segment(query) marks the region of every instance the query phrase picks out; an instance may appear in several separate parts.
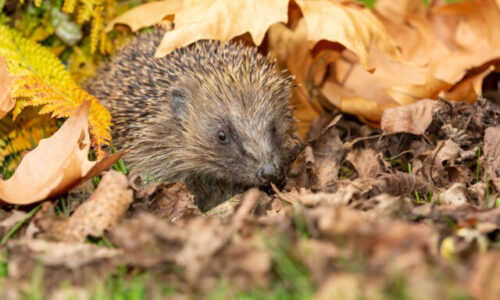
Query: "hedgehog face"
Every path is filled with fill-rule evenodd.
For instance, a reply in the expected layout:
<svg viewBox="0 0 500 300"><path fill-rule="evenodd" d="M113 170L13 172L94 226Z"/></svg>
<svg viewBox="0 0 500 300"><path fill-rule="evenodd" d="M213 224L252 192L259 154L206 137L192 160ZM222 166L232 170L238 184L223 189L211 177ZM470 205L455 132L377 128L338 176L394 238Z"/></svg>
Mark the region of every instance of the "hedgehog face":
<svg viewBox="0 0 500 300"><path fill-rule="evenodd" d="M170 106L184 132L185 154L189 151L190 162L196 175L247 186L265 185L278 180L283 176L286 160L283 151L292 130L292 115L288 104L291 86L289 79L283 78L278 74L269 70L268 78L251 80L233 69L216 66L219 72L212 71L178 83L171 93ZM244 70L246 74L250 70Z"/></svg>

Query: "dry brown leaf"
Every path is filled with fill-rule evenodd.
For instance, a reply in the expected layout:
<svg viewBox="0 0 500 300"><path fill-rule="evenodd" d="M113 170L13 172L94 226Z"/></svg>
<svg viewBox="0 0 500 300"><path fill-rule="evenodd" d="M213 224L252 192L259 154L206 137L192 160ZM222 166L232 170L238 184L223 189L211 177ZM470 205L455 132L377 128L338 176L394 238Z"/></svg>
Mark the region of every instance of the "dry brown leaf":
<svg viewBox="0 0 500 300"><path fill-rule="evenodd" d="M498 280L500 280L500 252L497 250L493 250L492 252L479 256L473 268L471 277L467 284L470 291L475 299L480 299L491 300L498 299L500 295L500 285L498 285Z"/></svg>
<svg viewBox="0 0 500 300"><path fill-rule="evenodd" d="M382 115L381 126L384 131L388 133L393 133L402 132L411 133L417 135L423 135L432 121L434 113L439 107L439 103L437 101L429 100L423 100L416 103L404 106L386 109Z"/></svg>
<svg viewBox="0 0 500 300"><path fill-rule="evenodd" d="M471 71L451 89L443 93L443 97L448 100L453 101L464 101L470 103L474 103L477 99L478 95L482 95L482 85L485 78L495 70L495 66L491 65L482 71L474 72Z"/></svg>
<svg viewBox="0 0 500 300"><path fill-rule="evenodd" d="M271 55L277 58L280 64L282 69L288 69L290 73L295 76L295 82L299 85L293 91L293 95L290 102L294 109L294 116L298 121L296 126L301 137L306 137L311 122L324 111L317 98L312 96L308 89L310 76L309 72L316 63L310 52L307 42L307 28L303 19L298 21L294 30L289 29L285 24L276 24L270 27L268 42ZM326 61L321 63L326 65Z"/></svg>
<svg viewBox="0 0 500 300"><path fill-rule="evenodd" d="M362 178L375 178L376 175L383 172L383 167L380 163L378 159L377 154L375 150L370 148L361 148L349 152L346 157L346 160L350 162L354 167L358 174Z"/></svg>
<svg viewBox="0 0 500 300"><path fill-rule="evenodd" d="M396 41L402 52L403 62L392 60L374 46L368 54L369 60L377 70L372 75L359 64L353 64L353 60L347 56L342 60L335 62L335 75L333 79L326 82L321 91L328 101L344 112L357 115L365 122L376 125L385 109L396 106L410 104L425 98L435 99L439 96L450 96L453 100L473 102L481 92L481 84L484 78L492 69L492 65L497 65L500 57L500 35L497 29L500 25L500 14L498 6L492 0L464 1L454 4L447 4L436 7L428 15L423 15L418 9L412 13L411 6L407 6L398 14L391 16L380 3L383 17L379 17L392 38ZM465 73L474 68L470 76L464 77ZM403 0L402 6L407 5Z"/></svg>
<svg viewBox="0 0 500 300"><path fill-rule="evenodd" d="M440 195L440 204L447 205L447 204L460 205L465 204L468 202L465 194L467 190L466 186L462 183L454 183L454 184Z"/></svg>
<svg viewBox="0 0 500 300"><path fill-rule="evenodd" d="M365 70L361 65L350 62L346 58L335 63L334 77L323 85L321 92L329 102L344 112L356 115L366 122L372 124L378 124L385 109L396 106L410 104L425 98L436 98L440 91L451 86L431 76L425 68L391 60L375 47L369 52L370 60L376 68L375 72L371 73Z"/></svg>
<svg viewBox="0 0 500 300"><path fill-rule="evenodd" d="M340 299L347 300L354 300L358 299L365 298L363 292L363 288L362 288L365 284L362 278L358 275L347 273L339 273L341 274L336 274L327 278L326 281L318 291L314 298L318 300Z"/></svg>
<svg viewBox="0 0 500 300"><path fill-rule="evenodd" d="M7 63L4 57L0 56L0 118L2 118L14 107L15 103L15 99L10 97L10 89L12 84L15 80L15 77L10 76L7 70Z"/></svg>
<svg viewBox="0 0 500 300"><path fill-rule="evenodd" d="M426 13L427 9L423 1L405 0L394 1L392 0L377 0L375 3L374 8L379 14L387 18L394 19L399 22L403 22L405 17L409 14L416 15L422 15ZM389 30L392 28L388 28Z"/></svg>
<svg viewBox="0 0 500 300"><path fill-rule="evenodd" d="M372 70L374 66L371 63L368 56L369 51L372 45L376 45L383 52L387 55L396 59L400 59L400 54L396 44L388 34L384 26L376 17L371 10L353 2L341 2L322 0L307 1L297 0L296 2L300 8L304 16L308 31L308 41L310 41L312 46L317 42L321 40L326 40L340 43L357 55L360 63L365 69Z"/></svg>
<svg viewBox="0 0 500 300"><path fill-rule="evenodd" d="M0 222L0 236L4 236L14 225L25 218L27 214L27 213L22 211L16 210L14 210L10 216Z"/></svg>
<svg viewBox="0 0 500 300"><path fill-rule="evenodd" d="M28 280L33 277L33 271L42 263L44 267L43 281L44 287L49 291L56 287L60 287L63 282L66 283L83 285L88 282L97 280L100 278L106 278L116 267L122 263L122 251L120 250L103 247L88 243L76 243L50 242L39 239L24 239L22 240L9 241L7 246L12 255L9 261L9 278L17 280Z"/></svg>
<svg viewBox="0 0 500 300"><path fill-rule="evenodd" d="M443 18L450 22L454 23L452 34L449 38L453 41L456 50L445 56L440 57L436 57L434 63L430 67L436 77L449 83L455 83L459 81L470 68L480 66L486 63L500 58L500 33L497 28L500 28L500 7L496 4L494 0L480 0L478 1L463 1L433 8L432 11L434 18Z"/></svg>
<svg viewBox="0 0 500 300"><path fill-rule="evenodd" d="M394 173L389 173L379 174L376 179L373 183L373 187L372 194L376 195L382 193L387 193L394 196L401 195L413 195L415 191L420 194L424 194L428 193L428 185L424 182L418 177L407 173L397 171Z"/></svg>
<svg viewBox="0 0 500 300"><path fill-rule="evenodd" d="M340 139L338 132L333 125L327 127L316 140L311 142L313 158L314 163L312 164L311 169L314 175L311 178L315 188L324 191L328 191L334 187L337 180L342 158L344 155L344 147L342 142ZM332 122L337 123L338 119Z"/></svg>
<svg viewBox="0 0 500 300"><path fill-rule="evenodd" d="M484 151L486 171L491 179L495 178L500 177L500 127L490 127L485 130L484 139Z"/></svg>
<svg viewBox="0 0 500 300"><path fill-rule="evenodd" d="M110 238L114 245L126 252L126 256L127 263L135 266L150 267L165 261L174 261L177 254L183 248L184 242L187 237L185 232L178 226L169 223L165 220L146 213L142 213L132 219L127 219L115 227L110 230Z"/></svg>
<svg viewBox="0 0 500 300"><path fill-rule="evenodd" d="M63 241L74 242L83 242L88 235L97 236L101 236L105 230L110 228L118 223L127 209L128 209L133 200L133 195L132 190L128 189L128 183L125 174L112 170L104 175L96 191L92 194L88 200L78 207L68 221Z"/></svg>
<svg viewBox="0 0 500 300"><path fill-rule="evenodd" d="M3 202L20 205L26 205L58 196L79 184L83 181L96 175L108 168L121 157L120 152L97 161L88 161L88 154L90 143L90 138L88 130L88 113L91 102L87 101L78 107L73 114L54 135L46 139L41 140L37 148L24 156L13 176L8 181L0 180L0 198Z"/></svg>
<svg viewBox="0 0 500 300"><path fill-rule="evenodd" d="M261 44L267 30L274 23L287 21L288 0L278 0L274 1L262 0L232 1L234 0L215 0L205 1L185 0L180 11L175 12L174 23L175 21L175 28L166 34L160 44L155 54L156 58L164 56L177 48L184 46L201 39L217 39L224 42L242 34L249 32L256 45Z"/></svg>

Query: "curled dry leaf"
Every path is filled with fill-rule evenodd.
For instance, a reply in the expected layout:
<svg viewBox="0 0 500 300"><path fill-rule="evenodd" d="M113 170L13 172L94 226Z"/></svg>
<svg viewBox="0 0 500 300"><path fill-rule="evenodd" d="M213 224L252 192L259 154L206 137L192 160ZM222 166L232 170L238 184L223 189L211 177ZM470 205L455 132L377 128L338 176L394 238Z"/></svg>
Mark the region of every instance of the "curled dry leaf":
<svg viewBox="0 0 500 300"><path fill-rule="evenodd" d="M15 100L10 96L10 92L11 86L15 80L15 77L10 76L7 70L7 66L6 59L0 55L0 118L2 118L13 108L15 104Z"/></svg>
<svg viewBox="0 0 500 300"><path fill-rule="evenodd" d="M106 157L98 161L88 161L88 154L90 143L90 138L88 128L88 114L91 102L86 101L76 109L74 113L52 137L41 140L37 148L25 155L12 177L8 181L0 180L0 198L3 202L20 205L26 205L58 196L81 183L81 182L98 174L109 167L120 158L121 154L119 153Z"/></svg>
<svg viewBox="0 0 500 300"><path fill-rule="evenodd" d="M201 39L218 39L224 42L249 31L256 45L260 45L268 29L272 25L279 22L286 22L289 4L288 0L267 1L263 0L240 1L222 0L197 1L191 0L176 1L163 1L144 4L129 11L114 20L108 25L107 30L111 30L115 24L126 24L134 31L160 22L166 18L175 22L175 29L166 34L156 52L155 56L160 57L164 56L173 50ZM373 43L390 57L399 58L399 52L396 44L387 33L383 25L369 9L352 3L339 3L331 1L297 1L308 27L308 39L311 48L319 40L327 40L340 43L352 51L358 56L361 63L367 69L371 68L368 58L368 51Z"/></svg>
<svg viewBox="0 0 500 300"><path fill-rule="evenodd" d="M160 44L155 54L156 58L164 56L177 48L184 46L201 39L217 39L223 41L227 41L235 37L243 34L249 32L253 39L256 45L261 44L267 30L274 23L287 21L288 0L278 0L274 1L260 0L235 1L231 0L215 0L202 2L191 0L184 0L181 10L175 12L175 29L166 34Z"/></svg>
<svg viewBox="0 0 500 300"><path fill-rule="evenodd" d="M133 195L132 190L128 189L128 184L126 176L119 172L112 170L104 175L97 189L86 202L79 206L69 220L66 227L64 241L73 241L83 242L88 235L101 236L104 231L117 224L125 212L129 207L133 200Z"/></svg>
<svg viewBox="0 0 500 300"><path fill-rule="evenodd" d="M450 83L455 83L459 81L469 69L500 59L500 35L497 30L500 26L500 6L493 0L481 0L477 1L460 1L456 3L436 7L431 10L435 19L443 18L453 25L450 32L450 36L445 37L453 43L453 51L447 55L440 57L436 57L434 63L430 67L433 71L436 77Z"/></svg>
<svg viewBox="0 0 500 300"><path fill-rule="evenodd" d="M423 100L416 103L405 106L390 108L384 111L381 122L381 126L384 131L388 133L393 133L402 132L411 133L417 135L423 135L431 123L433 118L434 112L439 108L439 104L437 101L429 100Z"/></svg>
<svg viewBox="0 0 500 300"><path fill-rule="evenodd" d="M296 2L301 9L308 27L308 39L312 45L321 40L326 40L340 43L356 54L361 65L368 70L373 70L373 66L369 63L368 53L373 43L383 52L390 57L399 59L400 55L397 45L394 41L387 33L386 29L373 13L370 9L353 3L321 0L313 1L309 1L297 0Z"/></svg>
<svg viewBox="0 0 500 300"><path fill-rule="evenodd" d="M391 195L411 195L415 192L420 194L424 194L428 193L428 186L423 180L416 176L401 172L397 171L394 173L390 173L378 174L373 184L372 194L377 195L383 193L387 193Z"/></svg>

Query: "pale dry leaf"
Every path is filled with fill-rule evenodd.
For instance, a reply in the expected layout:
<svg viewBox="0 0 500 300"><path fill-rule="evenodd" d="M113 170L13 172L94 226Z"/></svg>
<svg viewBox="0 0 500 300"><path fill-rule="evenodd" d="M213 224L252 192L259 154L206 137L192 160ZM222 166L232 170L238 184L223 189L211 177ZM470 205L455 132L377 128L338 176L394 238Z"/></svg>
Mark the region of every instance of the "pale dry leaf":
<svg viewBox="0 0 500 300"><path fill-rule="evenodd" d="M8 245L10 249L22 247L24 251L22 252L30 253L30 257L43 261L46 266L64 266L71 269L76 270L87 264L91 264L103 259L110 259L115 258L121 254L120 250L106 248L91 244L85 243L74 243L52 242L42 240L32 239L30 240L20 240Z"/></svg>
<svg viewBox="0 0 500 300"><path fill-rule="evenodd" d="M488 177L492 179L500 177L500 127L490 127L485 130L484 139L484 148L485 164L486 170L490 177Z"/></svg>
<svg viewBox="0 0 500 300"><path fill-rule="evenodd" d="M346 205L354 200L359 198L368 193L372 188L372 186L369 179L360 178L356 178L356 179L350 182L346 185L341 187L333 194L328 198L326 200L329 204L334 205Z"/></svg>
<svg viewBox="0 0 500 300"><path fill-rule="evenodd" d="M326 40L340 43L356 54L360 63L365 69L372 70L374 66L371 63L368 56L369 51L372 45L377 47L385 54L395 59L400 59L400 54L397 45L394 41L387 33L386 29L373 13L370 9L351 2L341 2L322 0L307 1L297 0L296 2L300 8L304 16L308 31L308 40L312 46L317 42L321 40Z"/></svg>
<svg viewBox="0 0 500 300"><path fill-rule="evenodd" d="M37 148L24 156L13 176L8 181L0 180L0 199L6 203L21 205L26 205L58 196L81 183L81 182L98 174L109 167L120 158L121 154L119 153L106 157L98 161L88 161L88 154L90 143L90 137L88 129L88 113L91 102L87 100L77 108L73 114L54 135L46 139L41 140Z"/></svg>
<svg viewBox="0 0 500 300"><path fill-rule="evenodd" d="M390 133L404 132L419 135L423 135L432 121L434 113L439 107L439 103L437 101L429 100L423 100L416 103L405 106L386 109L382 115L381 126L385 132Z"/></svg>
<svg viewBox="0 0 500 300"><path fill-rule="evenodd" d="M105 31L111 31L116 24L124 24L130 27L130 29L134 32L142 28L149 27L159 23L167 17L174 14L178 11L180 11L187 2L166 0L164 1L148 2L133 8L127 11L118 17L112 20L106 27Z"/></svg>
<svg viewBox="0 0 500 300"><path fill-rule="evenodd" d="M97 236L101 236L105 230L107 230L116 225L129 207L133 200L133 195L132 190L128 189L128 183L125 175L117 171L111 170L104 175L96 191L81 205L75 211L68 221L64 236L62 241L83 242L88 235Z"/></svg>
<svg viewBox="0 0 500 300"><path fill-rule="evenodd" d="M22 211L16 210L14 210L10 216L0 222L0 236L4 236L11 228L26 217L27 213Z"/></svg>
<svg viewBox="0 0 500 300"><path fill-rule="evenodd" d="M200 39L216 39L224 42L248 32L251 36L256 45L260 45L269 27L274 23L287 21L288 0L278 0L274 1L262 0L235 1L231 0L212 0L206 1L184 0L182 5L182 9L175 12L174 23L175 21L175 28L167 33L163 38L155 54L155 57L161 57L166 55L175 49L188 45Z"/></svg>
<svg viewBox="0 0 500 300"><path fill-rule="evenodd" d="M338 299L353 300L360 299L364 298L363 292L364 280L358 275L347 273L341 273L339 274L331 275L325 282L317 292L314 298L320 300Z"/></svg>
<svg viewBox="0 0 500 300"><path fill-rule="evenodd" d="M460 205L465 204L467 203L466 190L467 190L466 186L462 183L454 183L452 186L445 191L441 193L440 198L440 204L447 205L447 204Z"/></svg>
<svg viewBox="0 0 500 300"><path fill-rule="evenodd" d="M0 118L2 118L13 108L15 104L15 100L10 96L10 92L11 86L15 80L15 77L9 75L7 68L7 63L4 57L0 56Z"/></svg>

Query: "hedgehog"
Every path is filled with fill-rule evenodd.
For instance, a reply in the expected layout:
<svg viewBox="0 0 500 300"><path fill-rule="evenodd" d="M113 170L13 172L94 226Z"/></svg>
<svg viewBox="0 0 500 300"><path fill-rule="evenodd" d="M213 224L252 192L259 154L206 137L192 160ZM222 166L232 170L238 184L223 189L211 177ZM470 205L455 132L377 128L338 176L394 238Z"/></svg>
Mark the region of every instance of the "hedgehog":
<svg viewBox="0 0 500 300"><path fill-rule="evenodd" d="M145 176L165 181L184 182L194 195L196 205L204 211L251 187L263 187L283 179L291 162L295 159L302 146L295 132L293 114L289 102L294 84L292 76L286 76L285 71L279 71L274 61L260 54L255 47L247 46L240 42L221 42L214 40L201 40L173 51L165 57L155 58L154 54L165 32L158 28L152 32L139 34L115 54L111 60L100 67L96 76L86 84L87 90L98 98L113 116L112 137L117 148L128 150L124 161Z"/></svg>

